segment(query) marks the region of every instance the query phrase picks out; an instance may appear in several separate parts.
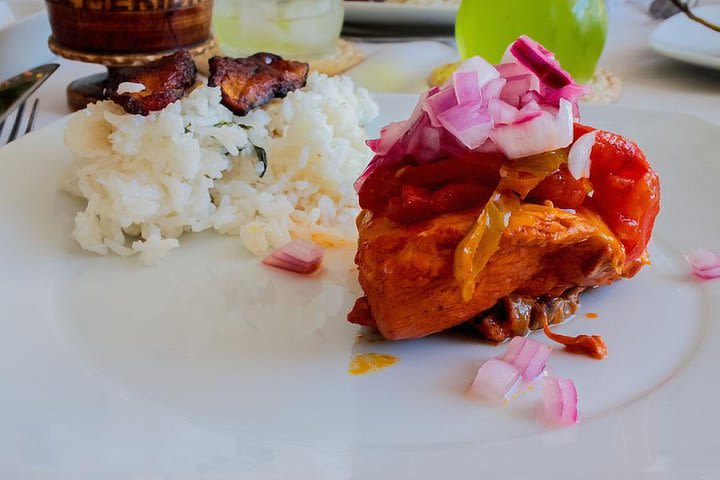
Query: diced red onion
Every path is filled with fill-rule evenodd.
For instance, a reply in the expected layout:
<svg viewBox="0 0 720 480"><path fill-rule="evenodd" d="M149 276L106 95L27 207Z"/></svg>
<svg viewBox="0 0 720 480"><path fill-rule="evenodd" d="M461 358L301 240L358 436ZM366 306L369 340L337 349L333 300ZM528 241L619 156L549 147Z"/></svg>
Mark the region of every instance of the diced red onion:
<svg viewBox="0 0 720 480"><path fill-rule="evenodd" d="M458 104L462 105L473 104L481 102L481 88L478 79L478 73L475 71L456 71L453 75L453 86Z"/></svg>
<svg viewBox="0 0 720 480"><path fill-rule="evenodd" d="M540 110L531 110L523 112L524 108L520 112L514 123L515 125L519 125L530 121L543 115L543 113L547 113Z"/></svg>
<svg viewBox="0 0 720 480"><path fill-rule="evenodd" d="M264 264L275 267L299 273L308 274L317 271L320 267L323 261L324 251L321 247L312 242L304 240L294 240L284 245L276 250L269 256L263 260Z"/></svg>
<svg viewBox="0 0 720 480"><path fill-rule="evenodd" d="M504 62L495 66L499 73L502 78L508 79L512 77L520 76L530 74L530 71L525 67L516 61L514 57L510 57L508 62Z"/></svg>
<svg viewBox="0 0 720 480"><path fill-rule="evenodd" d="M451 156L461 156L470 151L500 151L513 159L568 146L572 140L572 119L578 117L577 100L587 89L574 83L571 78L545 48L523 36L510 46L500 65L494 66L479 57L474 57L462 63L452 77L442 88L436 86L422 95L409 120L389 125L382 130L380 138L367 143L376 154L354 187L359 191L367 177L379 167L403 162L409 156L419 163L427 163Z"/></svg>
<svg viewBox="0 0 720 480"><path fill-rule="evenodd" d="M569 73L562 69L560 65L551 53L539 44L526 36L522 36L512 44L509 50L513 57L521 64L527 68L537 76L542 83L553 89L559 89L567 85L574 83L572 78Z"/></svg>
<svg viewBox="0 0 720 480"><path fill-rule="evenodd" d="M691 267L691 273L697 278L704 280L712 280L720 278L720 254L708 248L704 247L695 250L686 256L686 258Z"/></svg>
<svg viewBox="0 0 720 480"><path fill-rule="evenodd" d="M568 159L568 168L572 176L576 179L589 178L591 166L591 154L596 138L596 131L592 131L581 136L574 142L569 152Z"/></svg>
<svg viewBox="0 0 720 480"><path fill-rule="evenodd" d="M518 389L521 379L521 375L517 368L510 364L498 359L490 359L483 364L478 371L474 380L468 390L468 394L474 398L493 403L500 403L507 402Z"/></svg>
<svg viewBox="0 0 720 480"><path fill-rule="evenodd" d="M539 342L520 336L516 336L511 340L507 350L499 359L511 364L516 367L523 377L524 381L531 381L538 377L544 370L547 361L552 351L552 347L544 343Z"/></svg>
<svg viewBox="0 0 720 480"><path fill-rule="evenodd" d="M414 109L410 117L407 121L408 128L411 126L421 118L424 114L423 106L428 98L433 95L440 91L440 88L436 86L425 92L421 94L419 100Z"/></svg>
<svg viewBox="0 0 720 480"><path fill-rule="evenodd" d="M493 121L486 109L482 109L482 105L477 104L475 105L458 105L440 114L438 118L442 126L451 133L470 149L476 148L482 145L488 138L493 127Z"/></svg>
<svg viewBox="0 0 720 480"><path fill-rule="evenodd" d="M462 157L470 151L465 145L450 132L443 128L439 128L442 152L450 156L457 157Z"/></svg>
<svg viewBox="0 0 720 480"><path fill-rule="evenodd" d="M353 186L356 193L359 193L363 185L367 179L379 166L381 157L376 154L370 162L359 178L354 182Z"/></svg>
<svg viewBox="0 0 720 480"><path fill-rule="evenodd" d="M388 153L395 143L404 135L408 128L408 122L405 121L392 123L386 126L381 130L379 139L369 140L366 142L373 152L380 155L384 155Z"/></svg>
<svg viewBox="0 0 720 480"><path fill-rule="evenodd" d="M520 101L519 106L521 108L528 104L533 103L538 104L542 102L542 98L537 91L532 90L527 92L520 97Z"/></svg>
<svg viewBox="0 0 720 480"><path fill-rule="evenodd" d="M520 124L531 120L537 117L541 116L544 110L534 101L530 101L530 102L524 105L519 111L515 123ZM557 113L558 112L554 112L553 115Z"/></svg>
<svg viewBox="0 0 720 480"><path fill-rule="evenodd" d="M491 80L500 76L500 75L495 66L489 63L483 58L478 56L474 56L466 60L460 64L455 73L473 71L477 73L478 77L477 76L478 83L481 88ZM443 88L450 86L454 80L454 76L443 85Z"/></svg>
<svg viewBox="0 0 720 480"><path fill-rule="evenodd" d="M515 107L520 108L520 100L527 92L531 90L531 84L532 82L530 74L525 74L523 75L518 75L510 77L507 77L507 81L501 92L500 97L502 100Z"/></svg>
<svg viewBox="0 0 720 480"><path fill-rule="evenodd" d="M486 153L500 153L499 149L490 138L479 147L474 149L473 148L473 152Z"/></svg>
<svg viewBox="0 0 720 480"><path fill-rule="evenodd" d="M502 91L507 81L502 78L495 78L487 83L482 89L482 100L483 108L487 108L490 100L497 98L499 98Z"/></svg>
<svg viewBox="0 0 720 480"><path fill-rule="evenodd" d="M488 108L489 113L496 126L501 125L506 125L514 123L518 118L520 113L518 109L511 105L500 99L491 99Z"/></svg>
<svg viewBox="0 0 720 480"><path fill-rule="evenodd" d="M552 377L547 377L542 380L542 400L538 407L538 418L539 422L547 426L554 426L559 427L570 426L578 423L578 397L576 388L572 380L566 378Z"/></svg>
<svg viewBox="0 0 720 480"><path fill-rule="evenodd" d="M441 149L440 131L428 125L422 127L413 137L410 141L407 148L407 154L412 156L420 164L431 162L436 159Z"/></svg>
<svg viewBox="0 0 720 480"><path fill-rule="evenodd" d="M438 115L448 110L453 107L458 105L456 94L453 88L451 87L439 91L433 95L428 97L423 103L422 108L428 114L433 127L440 127L441 125L438 119Z"/></svg>
<svg viewBox="0 0 720 480"><path fill-rule="evenodd" d="M560 108L556 117L544 111L530 120L510 125L503 125L495 127L490 133L490 137L509 158L520 158L566 147L573 141L573 128L572 105L563 98L560 102Z"/></svg>
<svg viewBox="0 0 720 480"><path fill-rule="evenodd" d="M589 88L582 85L578 85L573 83L557 90L546 88L543 97L543 102L548 105L557 106L559 105L559 100L563 98L569 101L573 104L573 114L575 119L579 120L580 117L578 103L583 96L589 92Z"/></svg>
<svg viewBox="0 0 720 480"><path fill-rule="evenodd" d="M589 87L572 83L558 90L552 89L548 89L544 96L544 102L558 106L560 98L564 98L572 103L576 103L585 95L590 91Z"/></svg>
<svg viewBox="0 0 720 480"><path fill-rule="evenodd" d="M520 110L520 113L525 114L532 112L542 110L540 106L537 101L533 100L529 100L531 101L526 102Z"/></svg>

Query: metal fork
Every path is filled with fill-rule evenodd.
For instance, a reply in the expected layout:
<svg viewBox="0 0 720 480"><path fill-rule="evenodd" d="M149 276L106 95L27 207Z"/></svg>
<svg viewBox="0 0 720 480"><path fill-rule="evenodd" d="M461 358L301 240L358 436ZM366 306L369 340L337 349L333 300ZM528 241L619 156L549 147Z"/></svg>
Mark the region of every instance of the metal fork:
<svg viewBox="0 0 720 480"><path fill-rule="evenodd" d="M21 129L26 106L26 102L22 102L17 111L14 122L10 131L10 134L6 142L8 144L15 140L20 134ZM33 103L30 115L23 134L26 134L32 131L36 116L39 100L37 97ZM0 137L5 126L5 120L0 125Z"/></svg>

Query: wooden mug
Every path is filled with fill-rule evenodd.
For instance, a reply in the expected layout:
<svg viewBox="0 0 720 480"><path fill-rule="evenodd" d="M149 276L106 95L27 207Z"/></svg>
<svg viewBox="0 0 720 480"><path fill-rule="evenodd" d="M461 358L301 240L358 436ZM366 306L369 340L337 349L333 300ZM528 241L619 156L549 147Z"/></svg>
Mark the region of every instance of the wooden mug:
<svg viewBox="0 0 720 480"><path fill-rule="evenodd" d="M80 52L107 54L136 54L169 51L201 44L209 40L210 34L213 0L46 0L54 41L62 47Z"/></svg>

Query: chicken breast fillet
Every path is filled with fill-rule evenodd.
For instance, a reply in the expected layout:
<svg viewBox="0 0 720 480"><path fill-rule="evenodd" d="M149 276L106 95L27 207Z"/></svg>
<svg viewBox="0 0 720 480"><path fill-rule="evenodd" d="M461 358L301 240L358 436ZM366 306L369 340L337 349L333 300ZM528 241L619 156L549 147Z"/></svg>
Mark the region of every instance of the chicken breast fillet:
<svg viewBox="0 0 720 480"><path fill-rule="evenodd" d="M359 270L359 281L367 297L358 301L350 317L355 323L374 324L386 338L393 340L416 338L439 332L463 323L492 307L501 299L511 294L534 296L560 295L572 288L586 288L609 284L622 276L632 277L642 265L643 259L626 265L625 249L597 214L587 210L572 212L546 205L524 204L513 215L502 237L499 249L476 279L474 294L468 302L462 299L460 286L453 274L454 253L482 210L476 209L442 215L414 225L400 225L366 210L358 217L359 245L356 260Z"/></svg>

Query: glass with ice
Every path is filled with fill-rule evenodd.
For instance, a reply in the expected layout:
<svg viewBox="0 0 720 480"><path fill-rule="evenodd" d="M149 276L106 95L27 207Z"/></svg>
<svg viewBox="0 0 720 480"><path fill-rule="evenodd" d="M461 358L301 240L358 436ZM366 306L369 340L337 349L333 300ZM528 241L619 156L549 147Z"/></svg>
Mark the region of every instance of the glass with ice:
<svg viewBox="0 0 720 480"><path fill-rule="evenodd" d="M213 21L214 31L224 54L231 56L245 56L263 51L277 54L287 58L307 61L324 57L334 53L343 23L343 0L215 0L215 5Z"/></svg>

